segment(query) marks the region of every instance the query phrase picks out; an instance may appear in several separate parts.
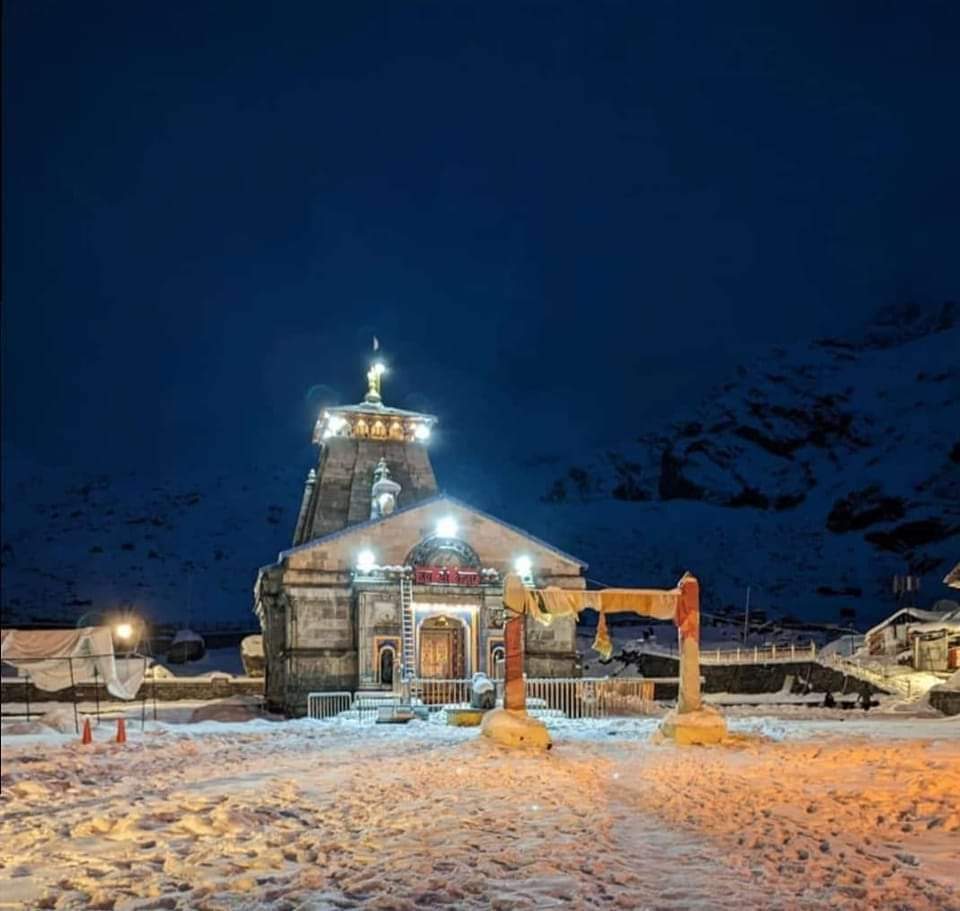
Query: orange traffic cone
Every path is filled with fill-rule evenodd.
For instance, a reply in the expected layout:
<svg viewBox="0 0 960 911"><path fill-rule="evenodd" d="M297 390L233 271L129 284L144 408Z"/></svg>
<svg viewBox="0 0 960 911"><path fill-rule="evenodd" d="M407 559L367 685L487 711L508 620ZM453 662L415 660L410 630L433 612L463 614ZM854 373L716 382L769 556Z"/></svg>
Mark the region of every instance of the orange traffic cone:
<svg viewBox="0 0 960 911"><path fill-rule="evenodd" d="M89 718L85 719L82 734L82 744L90 744L92 741L92 732Z"/></svg>
<svg viewBox="0 0 960 911"><path fill-rule="evenodd" d="M121 744L126 743L125 719L122 717L117 719L116 743Z"/></svg>

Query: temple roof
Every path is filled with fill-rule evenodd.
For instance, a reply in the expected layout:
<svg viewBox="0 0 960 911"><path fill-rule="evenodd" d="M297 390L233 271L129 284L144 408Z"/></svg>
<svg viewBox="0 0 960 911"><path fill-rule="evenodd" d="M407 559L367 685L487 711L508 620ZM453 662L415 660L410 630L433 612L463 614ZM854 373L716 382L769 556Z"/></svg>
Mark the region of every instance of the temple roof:
<svg viewBox="0 0 960 911"><path fill-rule="evenodd" d="M384 416L389 417L394 416L404 418L413 418L433 423L437 422L437 417L429 414L396 408L373 402L364 401L353 405L335 406L326 408L325 412L332 414L337 413L348 414L352 413Z"/></svg>
<svg viewBox="0 0 960 911"><path fill-rule="evenodd" d="M329 407L324 410L317 420L314 430L313 441L318 444L331 437L340 437L388 439L410 442L424 442L429 438L432 427L437 421L437 416L383 405L381 394L382 377L386 370L382 363L378 362L371 366L367 373L368 390L363 401L355 404ZM377 432L373 432L374 425L378 425Z"/></svg>
<svg viewBox="0 0 960 911"><path fill-rule="evenodd" d="M503 527L525 538L531 542L585 569L589 565L576 557L509 523L488 514L443 492L433 497L428 498L397 510L388 516L372 519L365 522L353 524L324 536L312 539L298 546L282 551L278 556L278 562L291 555L315 547L321 546L334 540L359 533L378 525L394 521L399 517L441 502L453 505Z"/></svg>

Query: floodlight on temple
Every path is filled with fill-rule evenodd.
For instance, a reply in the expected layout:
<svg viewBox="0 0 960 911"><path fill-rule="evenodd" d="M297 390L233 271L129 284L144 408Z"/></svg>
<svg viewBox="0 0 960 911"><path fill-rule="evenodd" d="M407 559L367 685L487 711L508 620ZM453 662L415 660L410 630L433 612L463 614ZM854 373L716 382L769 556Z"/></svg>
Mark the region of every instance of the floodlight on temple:
<svg viewBox="0 0 960 911"><path fill-rule="evenodd" d="M455 519L449 516L445 516L438 520L436 527L436 533L438 537L445 538L456 538L458 531L458 525Z"/></svg>
<svg viewBox="0 0 960 911"><path fill-rule="evenodd" d="M357 556L356 563L356 567L359 572L366 574L371 572L376 566L376 557L372 550L366 549L360 552Z"/></svg>
<svg viewBox="0 0 960 911"><path fill-rule="evenodd" d="M514 569L518 576L525 582L531 581L533 566L531 558L525 555L521 555L516 558L514 562Z"/></svg>

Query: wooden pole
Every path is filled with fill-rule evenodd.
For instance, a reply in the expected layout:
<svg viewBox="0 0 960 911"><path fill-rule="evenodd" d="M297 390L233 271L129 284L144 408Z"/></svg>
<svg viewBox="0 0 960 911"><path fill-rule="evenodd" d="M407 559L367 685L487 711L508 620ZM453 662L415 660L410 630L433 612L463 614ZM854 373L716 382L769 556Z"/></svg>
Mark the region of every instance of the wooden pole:
<svg viewBox="0 0 960 911"><path fill-rule="evenodd" d="M679 581L680 595L676 618L678 628L680 651L680 675L678 709L680 713L696 711L702 707L700 677L699 622L699 582L693 575L688 573Z"/></svg>
<svg viewBox="0 0 960 911"><path fill-rule="evenodd" d="M71 688L73 699L73 705L75 721L75 726L76 734L80 732L78 716L77 699L76 686L72 661L72 657L67 657L71 681Z"/></svg>
<svg viewBox="0 0 960 911"><path fill-rule="evenodd" d="M94 667L94 680L95 700L97 724L99 727L100 719L100 709L99 686L99 677L98 668L95 662Z"/></svg>
<svg viewBox="0 0 960 911"><path fill-rule="evenodd" d="M525 683L523 677L524 654L523 645L524 638L525 614L511 616L506 622L504 634L505 654L504 709L516 711L525 711Z"/></svg>
<svg viewBox="0 0 960 911"><path fill-rule="evenodd" d="M147 659L144 655L143 660L144 673L141 682L142 705L141 718L141 730L145 731L146 708L147 690L147 683L146 676L148 668Z"/></svg>

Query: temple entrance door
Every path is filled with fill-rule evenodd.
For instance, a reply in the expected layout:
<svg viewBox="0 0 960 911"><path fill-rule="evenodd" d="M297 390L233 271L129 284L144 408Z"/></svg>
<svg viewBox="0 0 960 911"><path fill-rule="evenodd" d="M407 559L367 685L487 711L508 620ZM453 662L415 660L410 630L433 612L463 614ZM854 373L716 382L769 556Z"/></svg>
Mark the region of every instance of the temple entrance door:
<svg viewBox="0 0 960 911"><path fill-rule="evenodd" d="M419 677L426 678L459 679L465 674L464 629L460 623L442 616L423 621L420 632Z"/></svg>

